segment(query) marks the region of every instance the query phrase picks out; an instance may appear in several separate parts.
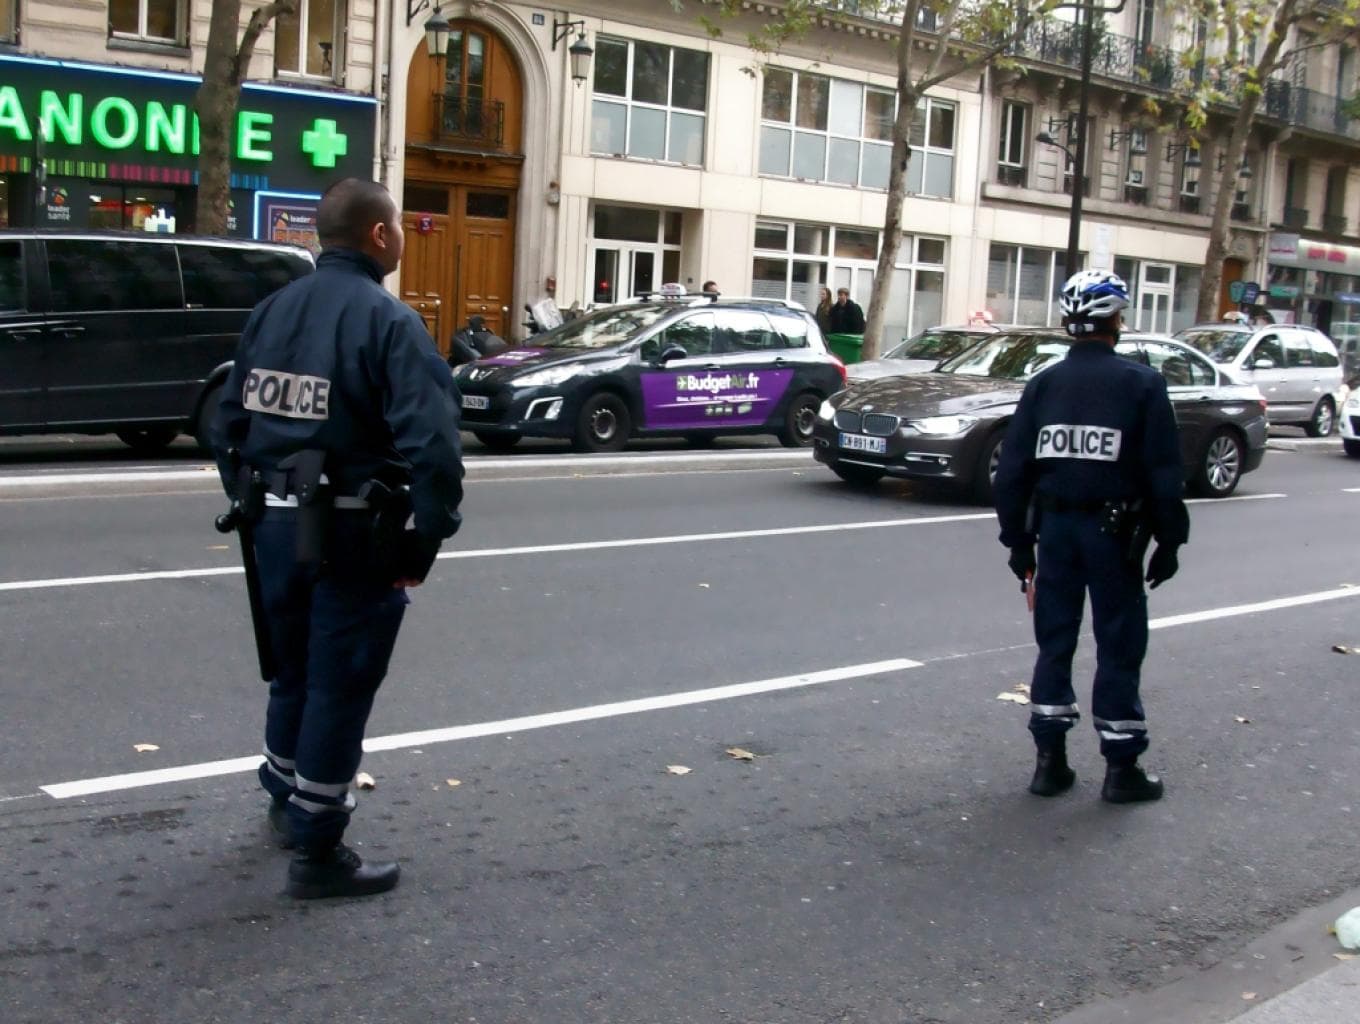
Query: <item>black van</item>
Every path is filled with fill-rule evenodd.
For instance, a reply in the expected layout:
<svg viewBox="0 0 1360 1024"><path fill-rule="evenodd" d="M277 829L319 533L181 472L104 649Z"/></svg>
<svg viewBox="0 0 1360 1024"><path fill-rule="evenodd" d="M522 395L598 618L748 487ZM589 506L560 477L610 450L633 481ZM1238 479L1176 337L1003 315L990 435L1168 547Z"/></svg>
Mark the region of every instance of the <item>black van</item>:
<svg viewBox="0 0 1360 1024"><path fill-rule="evenodd" d="M311 253L296 246L161 234L0 230L0 434L57 433L114 434L141 452L161 449L186 430L202 442L243 327L251 309L271 292L315 269Z"/></svg>

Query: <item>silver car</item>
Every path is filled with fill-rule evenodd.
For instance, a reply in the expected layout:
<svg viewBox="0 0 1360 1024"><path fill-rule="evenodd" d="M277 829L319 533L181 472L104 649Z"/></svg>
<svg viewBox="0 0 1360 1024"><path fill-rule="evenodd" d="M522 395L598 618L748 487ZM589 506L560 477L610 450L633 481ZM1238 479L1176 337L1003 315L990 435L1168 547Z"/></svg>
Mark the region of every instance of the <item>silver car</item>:
<svg viewBox="0 0 1360 1024"><path fill-rule="evenodd" d="M1335 428L1338 403L1337 393L1344 381L1337 349L1327 336L1315 328L1297 325L1270 325L1258 327L1227 321L1192 326L1177 333L1175 337L1207 356L1237 382L1256 385L1268 401L1271 423L1302 426L1310 438L1329 436Z"/></svg>
<svg viewBox="0 0 1360 1024"><path fill-rule="evenodd" d="M978 321L962 325L945 325L932 327L903 342L877 359L853 364L847 367L849 384L880 378L933 370L941 361L998 332L999 328L989 322Z"/></svg>

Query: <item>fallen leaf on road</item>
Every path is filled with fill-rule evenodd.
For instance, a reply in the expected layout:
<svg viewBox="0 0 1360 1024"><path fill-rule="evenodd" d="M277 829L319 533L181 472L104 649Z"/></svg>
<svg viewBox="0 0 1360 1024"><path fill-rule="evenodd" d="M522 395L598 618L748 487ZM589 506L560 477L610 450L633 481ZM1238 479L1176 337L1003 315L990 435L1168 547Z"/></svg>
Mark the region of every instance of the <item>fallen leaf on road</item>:
<svg viewBox="0 0 1360 1024"><path fill-rule="evenodd" d="M1355 653L1355 649L1344 645L1337 644L1332 646L1331 650L1335 653L1342 654L1348 654Z"/></svg>
<svg viewBox="0 0 1360 1024"><path fill-rule="evenodd" d="M359 772L355 777L355 784L358 789L367 791L376 789L376 781L369 773L363 772Z"/></svg>
<svg viewBox="0 0 1360 1024"><path fill-rule="evenodd" d="M1030 684L1026 683L1020 683L1013 687L1014 692L1029 696L1031 689Z"/></svg>
<svg viewBox="0 0 1360 1024"><path fill-rule="evenodd" d="M207 547L207 550L214 551L220 551L229 550L229 545L211 545Z"/></svg>
<svg viewBox="0 0 1360 1024"><path fill-rule="evenodd" d="M705 589L711 589L711 584L704 582L698 583L698 587Z"/></svg>
<svg viewBox="0 0 1360 1024"><path fill-rule="evenodd" d="M457 787L461 785L460 779L450 778L446 780L446 785L451 788Z"/></svg>
<svg viewBox="0 0 1360 1024"><path fill-rule="evenodd" d="M754 753L739 747L733 747L726 750L728 755L735 759L749 762L754 760L756 756Z"/></svg>
<svg viewBox="0 0 1360 1024"><path fill-rule="evenodd" d="M140 753L157 751L160 749L158 745L149 743L137 743L133 745L133 750Z"/></svg>
<svg viewBox="0 0 1360 1024"><path fill-rule="evenodd" d="M1235 721L1240 724L1250 724L1251 720L1245 717L1241 716L1234 716Z"/></svg>
<svg viewBox="0 0 1360 1024"><path fill-rule="evenodd" d="M1256 992L1242 992L1242 999L1248 1001L1256 999Z"/></svg>
<svg viewBox="0 0 1360 1024"><path fill-rule="evenodd" d="M1341 961L1348 961L1357 959L1358 954L1348 953L1333 953L1333 957Z"/></svg>
<svg viewBox="0 0 1360 1024"><path fill-rule="evenodd" d="M680 765L669 765L665 768L667 772L674 775L680 775L682 776L690 773L692 769L686 766Z"/></svg>
<svg viewBox="0 0 1360 1024"><path fill-rule="evenodd" d="M1004 692L997 695L998 700L1011 702L1027 706L1030 702L1027 696L1016 692Z"/></svg>

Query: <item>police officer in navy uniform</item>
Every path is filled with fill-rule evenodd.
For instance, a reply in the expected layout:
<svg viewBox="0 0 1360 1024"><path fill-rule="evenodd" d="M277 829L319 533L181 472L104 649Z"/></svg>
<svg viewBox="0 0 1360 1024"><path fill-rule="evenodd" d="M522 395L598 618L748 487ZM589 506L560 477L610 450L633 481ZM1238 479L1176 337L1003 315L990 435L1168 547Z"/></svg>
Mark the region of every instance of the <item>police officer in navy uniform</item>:
<svg viewBox="0 0 1360 1024"><path fill-rule="evenodd" d="M1039 652L1032 679L1030 728L1038 750L1030 792L1051 797L1070 789L1076 778L1066 759L1066 734L1080 717L1070 674L1087 591L1090 595L1097 654L1092 716L1107 765L1101 797L1116 804L1155 800L1163 794L1163 783L1136 763L1149 744L1139 687L1148 629L1142 558L1148 534L1157 542L1144 578L1154 588L1172 577L1178 569L1177 550L1189 538L1177 428L1163 377L1150 367L1117 356L1114 350L1129 300L1124 282L1113 274L1091 270L1075 273L1063 287L1060 300L1066 330L1075 340L1067 357L1034 377L1026 387L1007 432L993 487L1003 543L1010 551L1009 566L1024 586L1032 586L1034 629Z"/></svg>
<svg viewBox="0 0 1360 1024"><path fill-rule="evenodd" d="M418 315L382 287L383 278L398 268L404 242L399 210L387 190L375 182L347 178L327 190L317 210L317 232L323 248L315 271L262 301L247 323L214 425L219 464L230 489L228 452L266 487L252 533L275 677L270 682L261 783L272 799L269 820L295 855L288 872L287 892L299 898L365 895L386 891L398 882L398 864L366 862L340 841L356 804L350 788L361 759L361 744L374 697L386 673L411 588L424 581L441 543L460 527L462 460L459 436L459 401L451 374Z"/></svg>

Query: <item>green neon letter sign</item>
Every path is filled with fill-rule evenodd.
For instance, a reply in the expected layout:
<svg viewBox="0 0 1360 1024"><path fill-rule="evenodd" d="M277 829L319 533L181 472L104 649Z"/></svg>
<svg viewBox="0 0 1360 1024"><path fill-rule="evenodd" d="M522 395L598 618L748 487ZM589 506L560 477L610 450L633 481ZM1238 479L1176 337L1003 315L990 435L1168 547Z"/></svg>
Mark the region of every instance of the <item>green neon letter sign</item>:
<svg viewBox="0 0 1360 1024"><path fill-rule="evenodd" d="M236 154L239 159L265 162L273 160L273 151L260 147L271 142L272 134L268 127L272 125L273 115L264 113L241 111L238 116Z"/></svg>
<svg viewBox="0 0 1360 1024"><path fill-rule="evenodd" d="M99 102L93 109L91 117L91 133L97 143L108 149L125 149L132 145L139 133L139 122L136 110L132 103L120 97L107 97ZM122 117L122 131L115 135L110 131L108 121L111 112L116 112Z"/></svg>
<svg viewBox="0 0 1360 1024"><path fill-rule="evenodd" d="M65 106L57 93L45 89L40 96L39 113L40 129L44 140L49 142L54 141L58 132L66 144L73 146L81 145L83 138L82 118L83 114L83 95L78 93L67 94Z"/></svg>
<svg viewBox="0 0 1360 1024"><path fill-rule="evenodd" d="M10 129L18 141L32 141L32 134L16 89L12 86L4 86L0 91L0 129Z"/></svg>
<svg viewBox="0 0 1360 1024"><path fill-rule="evenodd" d="M183 105L174 105L167 110L162 103L152 101L147 104L145 120L145 147L148 152L159 152L163 146L166 151L175 155L185 155L188 137L187 131L188 109Z"/></svg>

